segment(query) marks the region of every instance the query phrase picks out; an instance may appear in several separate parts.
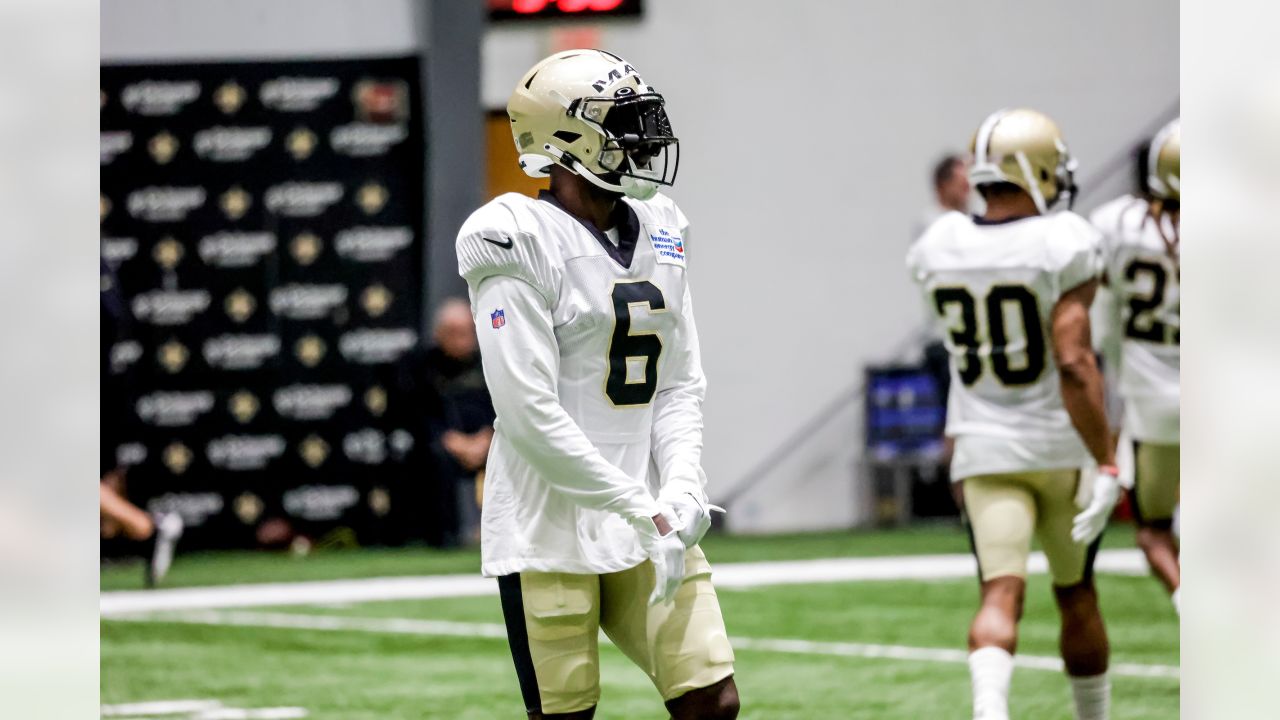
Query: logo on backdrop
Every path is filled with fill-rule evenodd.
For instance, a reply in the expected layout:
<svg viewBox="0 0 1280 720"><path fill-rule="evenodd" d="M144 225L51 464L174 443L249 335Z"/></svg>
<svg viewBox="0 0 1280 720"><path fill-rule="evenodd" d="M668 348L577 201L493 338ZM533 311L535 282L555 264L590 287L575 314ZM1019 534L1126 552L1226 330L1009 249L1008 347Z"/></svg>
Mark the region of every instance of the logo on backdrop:
<svg viewBox="0 0 1280 720"><path fill-rule="evenodd" d="M382 262L390 259L401 250L411 245L413 240L413 231L407 227L380 227L359 226L341 230L335 238L335 248L339 256L344 259L359 262Z"/></svg>
<svg viewBox="0 0 1280 720"><path fill-rule="evenodd" d="M384 463L387 457L387 443L385 434L375 428L366 428L347 434L343 441L343 450L346 457L353 462L369 465L378 465Z"/></svg>
<svg viewBox="0 0 1280 720"><path fill-rule="evenodd" d="M316 367L325 355L327 350L325 342L316 335L312 334L300 338L295 344L295 356L306 367Z"/></svg>
<svg viewBox="0 0 1280 720"><path fill-rule="evenodd" d="M229 318L238 324L246 321L254 312L256 308L256 301L252 295L242 288L238 288L228 295L224 301L224 309Z"/></svg>
<svg viewBox="0 0 1280 720"><path fill-rule="evenodd" d="M394 123L404 121L409 116L408 85L404 80L383 80L363 79L356 83L352 91L352 98L358 119L366 122L377 123Z"/></svg>
<svg viewBox="0 0 1280 720"><path fill-rule="evenodd" d="M309 485L285 491L282 498L285 511L291 516L308 521L327 521L339 519L343 513L358 503L361 495L352 485L325 486L317 485Z"/></svg>
<svg viewBox="0 0 1280 720"><path fill-rule="evenodd" d="M199 81L162 81L146 80L125 86L121 95L123 107L133 113L146 116L165 116L177 114L187 105L196 100L200 96L201 87Z"/></svg>
<svg viewBox="0 0 1280 720"><path fill-rule="evenodd" d="M258 470L266 467L269 461L282 455L287 446L285 440L280 435L227 435L210 441L205 450L211 464L217 468L230 471Z"/></svg>
<svg viewBox="0 0 1280 720"><path fill-rule="evenodd" d="M252 205L252 197L244 190L237 185L226 190L219 198L219 205L224 215L230 220L238 220L244 217L248 210Z"/></svg>
<svg viewBox="0 0 1280 720"><path fill-rule="evenodd" d="M356 201L360 208L368 215L373 215L378 213L385 207L390 195L384 186L376 182L367 182L359 188Z"/></svg>
<svg viewBox="0 0 1280 720"><path fill-rule="evenodd" d="M388 399L386 391L380 386L374 385L367 389L363 397L364 403L370 414L376 417L382 416L386 409Z"/></svg>
<svg viewBox="0 0 1280 720"><path fill-rule="evenodd" d="M298 127L289 134L286 140L286 149L295 161L303 161L311 156L318 142L315 134L306 127Z"/></svg>
<svg viewBox="0 0 1280 720"><path fill-rule="evenodd" d="M119 156L129 151L133 144L133 134L128 131L102 131L100 135L100 165L109 165Z"/></svg>
<svg viewBox="0 0 1280 720"><path fill-rule="evenodd" d="M118 268L120 264L133 258L137 253L139 245L136 238L117 238L103 237L101 243L101 257L111 268Z"/></svg>
<svg viewBox="0 0 1280 720"><path fill-rule="evenodd" d="M130 192L127 198L128 212L135 218L149 222L177 222L185 220L191 211L204 205L206 198L205 188L196 186L180 187L160 187L152 186Z"/></svg>
<svg viewBox="0 0 1280 720"><path fill-rule="evenodd" d="M366 313L372 318L380 317L388 310L392 303L394 296L385 286L375 283L364 290L361 296L361 304Z"/></svg>
<svg viewBox="0 0 1280 720"><path fill-rule="evenodd" d="M132 306L133 314L141 322L163 326L184 325L189 323L196 315L205 311L210 306L210 293L206 290L154 290L134 296Z"/></svg>
<svg viewBox="0 0 1280 720"><path fill-rule="evenodd" d="M162 453L162 461L172 474L177 475L183 474L190 465L193 459L193 454L190 449L180 442L175 441L166 446Z"/></svg>
<svg viewBox="0 0 1280 720"><path fill-rule="evenodd" d="M275 214L287 217L313 217L322 213L335 203L342 199L344 192L342 184L338 182L287 182L268 188L265 195L265 204L267 209Z"/></svg>
<svg viewBox="0 0 1280 720"><path fill-rule="evenodd" d="M166 372L173 374L181 371L189 359L189 352L185 346L176 340L171 339L157 348L157 361Z"/></svg>
<svg viewBox="0 0 1280 720"><path fill-rule="evenodd" d="M385 155L394 146L404 141L408 136L407 126L401 125L384 125L369 123L352 123L334 128L330 134L330 144L334 151L353 157L371 157Z"/></svg>
<svg viewBox="0 0 1280 720"><path fill-rule="evenodd" d="M157 391L139 398L135 406L138 415L146 423L161 427L177 427L190 425L214 407L214 394L209 391L179 392L163 392Z"/></svg>
<svg viewBox="0 0 1280 720"><path fill-rule="evenodd" d="M257 495L246 491L235 498L233 505L233 510L240 521L244 524L249 525L254 523L262 514L264 510L264 503Z"/></svg>
<svg viewBox="0 0 1280 720"><path fill-rule="evenodd" d="M269 304L274 314L294 320L313 320L323 318L346 301L348 294L347 286L340 284L319 285L309 284L290 284L273 289L270 294Z"/></svg>
<svg viewBox="0 0 1280 720"><path fill-rule="evenodd" d="M204 262L215 267L226 268L248 267L256 264L265 256L276 250L277 239L275 234L268 232L249 232L223 231L201 238L198 244L198 253Z"/></svg>
<svg viewBox="0 0 1280 720"><path fill-rule="evenodd" d="M368 328L346 332L339 338L339 350L342 356L349 361L364 364L375 364L395 361L405 352L413 347L417 340L417 334L413 329L405 328L379 329Z"/></svg>
<svg viewBox="0 0 1280 720"><path fill-rule="evenodd" d="M261 102L268 108L283 112L310 112L335 95L341 86L337 78L329 77L280 77L263 83L259 95Z"/></svg>
<svg viewBox="0 0 1280 720"><path fill-rule="evenodd" d="M216 89L213 96L214 103L223 114L230 115L236 113L243 105L247 97L247 91L233 80L228 80Z"/></svg>
<svg viewBox="0 0 1280 720"><path fill-rule="evenodd" d="M260 150L268 146L272 138L272 130L267 127L225 127L217 126L196 132L192 144L199 158L216 162L238 162L248 160Z"/></svg>
<svg viewBox="0 0 1280 720"><path fill-rule="evenodd" d="M281 343L279 336L268 334L225 334L205 340L203 348L203 356L210 366L225 370L247 370L261 368L267 360L279 354Z"/></svg>
<svg viewBox="0 0 1280 720"><path fill-rule="evenodd" d="M316 435L312 434L307 437L299 444L298 451L299 455L306 464L313 469L317 468L325 462L329 455L329 446L323 439Z"/></svg>
<svg viewBox="0 0 1280 720"><path fill-rule="evenodd" d="M182 518L184 526L191 528L202 526L212 517L222 512L224 505L223 497L215 492L201 492L199 493L166 493L148 501L147 508L150 513L175 513Z"/></svg>
<svg viewBox="0 0 1280 720"><path fill-rule="evenodd" d="M323 420L331 418L339 408L347 406L352 398L351 388L345 385L310 385L296 384L277 389L273 397L273 404L276 410L281 416L294 420Z"/></svg>
<svg viewBox="0 0 1280 720"><path fill-rule="evenodd" d="M251 421L258 413L260 406L258 399L254 394L246 390L240 390L233 394L228 401L228 411L240 424L245 424Z"/></svg>
<svg viewBox="0 0 1280 720"><path fill-rule="evenodd" d="M168 164L173 159L180 147L180 143L177 138L167 131L162 131L151 138L148 143L148 151L156 163L160 165Z"/></svg>
<svg viewBox="0 0 1280 720"><path fill-rule="evenodd" d="M185 254L185 248L171 236L167 236L157 243L152 250L152 257L159 267L166 271L173 271L183 258Z"/></svg>
<svg viewBox="0 0 1280 720"><path fill-rule="evenodd" d="M317 259L323 248L323 244L318 236L310 232L304 232L295 236L290 245L290 252L295 261L301 266L309 266Z"/></svg>

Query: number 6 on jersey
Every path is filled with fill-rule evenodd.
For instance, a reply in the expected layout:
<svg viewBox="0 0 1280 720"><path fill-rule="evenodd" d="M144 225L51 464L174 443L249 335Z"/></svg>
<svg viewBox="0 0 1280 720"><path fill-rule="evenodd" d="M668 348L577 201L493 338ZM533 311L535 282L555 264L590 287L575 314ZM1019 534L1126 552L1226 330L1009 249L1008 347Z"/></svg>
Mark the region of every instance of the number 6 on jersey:
<svg viewBox="0 0 1280 720"><path fill-rule="evenodd" d="M609 347L607 361L608 369L604 393L615 406L639 406L651 403L657 387L657 364L663 348L662 340L653 332L632 332L632 308L645 308L649 313L666 312L667 308L661 291L649 281L616 282L611 294L615 315L615 325ZM643 361L643 370L632 373L629 364L634 360Z"/></svg>

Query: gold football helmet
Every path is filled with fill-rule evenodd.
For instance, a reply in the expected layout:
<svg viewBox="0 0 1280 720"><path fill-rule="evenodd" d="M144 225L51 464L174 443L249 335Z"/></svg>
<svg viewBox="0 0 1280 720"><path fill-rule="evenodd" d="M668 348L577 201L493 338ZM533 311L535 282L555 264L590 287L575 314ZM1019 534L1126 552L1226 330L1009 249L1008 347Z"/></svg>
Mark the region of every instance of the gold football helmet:
<svg viewBox="0 0 1280 720"><path fill-rule="evenodd" d="M1029 194L1042 214L1065 197L1069 201L1075 193L1073 175L1077 164L1069 152L1056 123L1046 115L1030 108L1000 110L987 117L975 132L970 145L973 162L970 172L971 183L976 187L997 183L1012 183Z"/></svg>
<svg viewBox="0 0 1280 720"><path fill-rule="evenodd" d="M1153 196L1162 200L1180 200L1180 119L1175 119L1163 127L1152 140L1147 160L1149 191Z"/></svg>
<svg viewBox="0 0 1280 720"><path fill-rule="evenodd" d="M521 78L509 100L507 109L521 167L530 177L548 177L552 164L558 164L602 189L646 200L656 193L659 185L673 185L678 167L678 139L673 135L662 95L646 84L631 65L616 55L601 50L583 49L559 52L539 62Z"/></svg>

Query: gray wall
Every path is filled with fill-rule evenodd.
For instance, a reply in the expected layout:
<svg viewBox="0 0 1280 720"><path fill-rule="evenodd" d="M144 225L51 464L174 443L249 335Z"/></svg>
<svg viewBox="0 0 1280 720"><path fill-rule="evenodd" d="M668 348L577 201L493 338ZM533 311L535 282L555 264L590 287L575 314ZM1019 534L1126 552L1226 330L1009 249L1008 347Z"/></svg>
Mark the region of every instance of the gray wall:
<svg viewBox="0 0 1280 720"><path fill-rule="evenodd" d="M597 44L628 58L666 97L682 151L680 182L672 193L692 220L691 268L709 388L705 459L713 500L742 480L745 474L834 395L857 382L865 363L885 360L922 319L921 305L902 268L911 229L929 200L928 169L940 152L963 147L984 115L1003 106L1028 104L1057 118L1087 180L1105 159L1123 150L1178 97L1178 9L1168 0L1083 0L1071 3L1029 3L1018 0L777 3L760 0L647 0L644 20L603 24ZM733 509L729 527L745 530L848 526L865 510L855 502L852 480L859 444L858 409L851 408L804 442L800 451ZM555 28L491 29L485 40L482 96L490 107L501 107L521 72L564 41ZM1093 203L1124 187L1122 177L1092 196Z"/></svg>

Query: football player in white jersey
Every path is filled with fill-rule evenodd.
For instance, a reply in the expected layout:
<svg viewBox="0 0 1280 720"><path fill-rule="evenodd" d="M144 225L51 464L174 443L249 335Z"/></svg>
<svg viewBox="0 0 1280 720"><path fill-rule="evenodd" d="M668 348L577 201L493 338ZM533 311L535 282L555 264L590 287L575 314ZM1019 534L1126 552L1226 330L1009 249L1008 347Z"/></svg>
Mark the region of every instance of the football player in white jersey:
<svg viewBox="0 0 1280 720"><path fill-rule="evenodd" d="M1070 212L1048 212L1073 194L1073 161L1054 121L1030 109L1011 109L990 114L973 137L970 179L987 203L981 218L952 211L938 219L909 251L908 266L941 324L952 361L946 433L956 439L950 476L962 485L965 512L979 566L982 602L968 634L975 719L1004 720L1032 536L1037 535L1048 559L1061 620L1060 648L1072 687L1077 720L1101 720L1109 714L1108 642L1092 579L1092 564L1099 538L1120 492L1103 401L1103 386L1090 341L1089 310L1101 271L1097 232L1082 218ZM1091 458L1096 467L1082 473Z"/></svg>
<svg viewBox="0 0 1280 720"><path fill-rule="evenodd" d="M1122 442L1131 443L1134 485L1129 496L1139 528L1137 539L1154 573L1167 588L1177 610L1180 575L1178 540L1172 528L1180 490L1180 265L1179 254L1180 178L1180 123L1176 119L1160 130L1152 141L1146 157L1147 197L1124 196L1099 207L1090 218L1103 236L1104 279L1119 305L1120 363L1119 391L1124 403Z"/></svg>
<svg viewBox="0 0 1280 720"><path fill-rule="evenodd" d="M625 654L651 677L673 718L734 718L739 710L732 655L705 554L697 544L711 523L701 462L704 380L686 273L687 220L674 202L656 191L675 180L679 151L660 95L623 59L600 50L570 50L547 57L522 76L506 107L522 167L531 177L551 177L550 190L536 199L509 192L472 213L456 239L459 270L468 283L485 373L497 415L484 492L482 524L482 572L498 579L509 640L527 712L531 718L591 718L599 697L598 632L602 629Z"/></svg>

